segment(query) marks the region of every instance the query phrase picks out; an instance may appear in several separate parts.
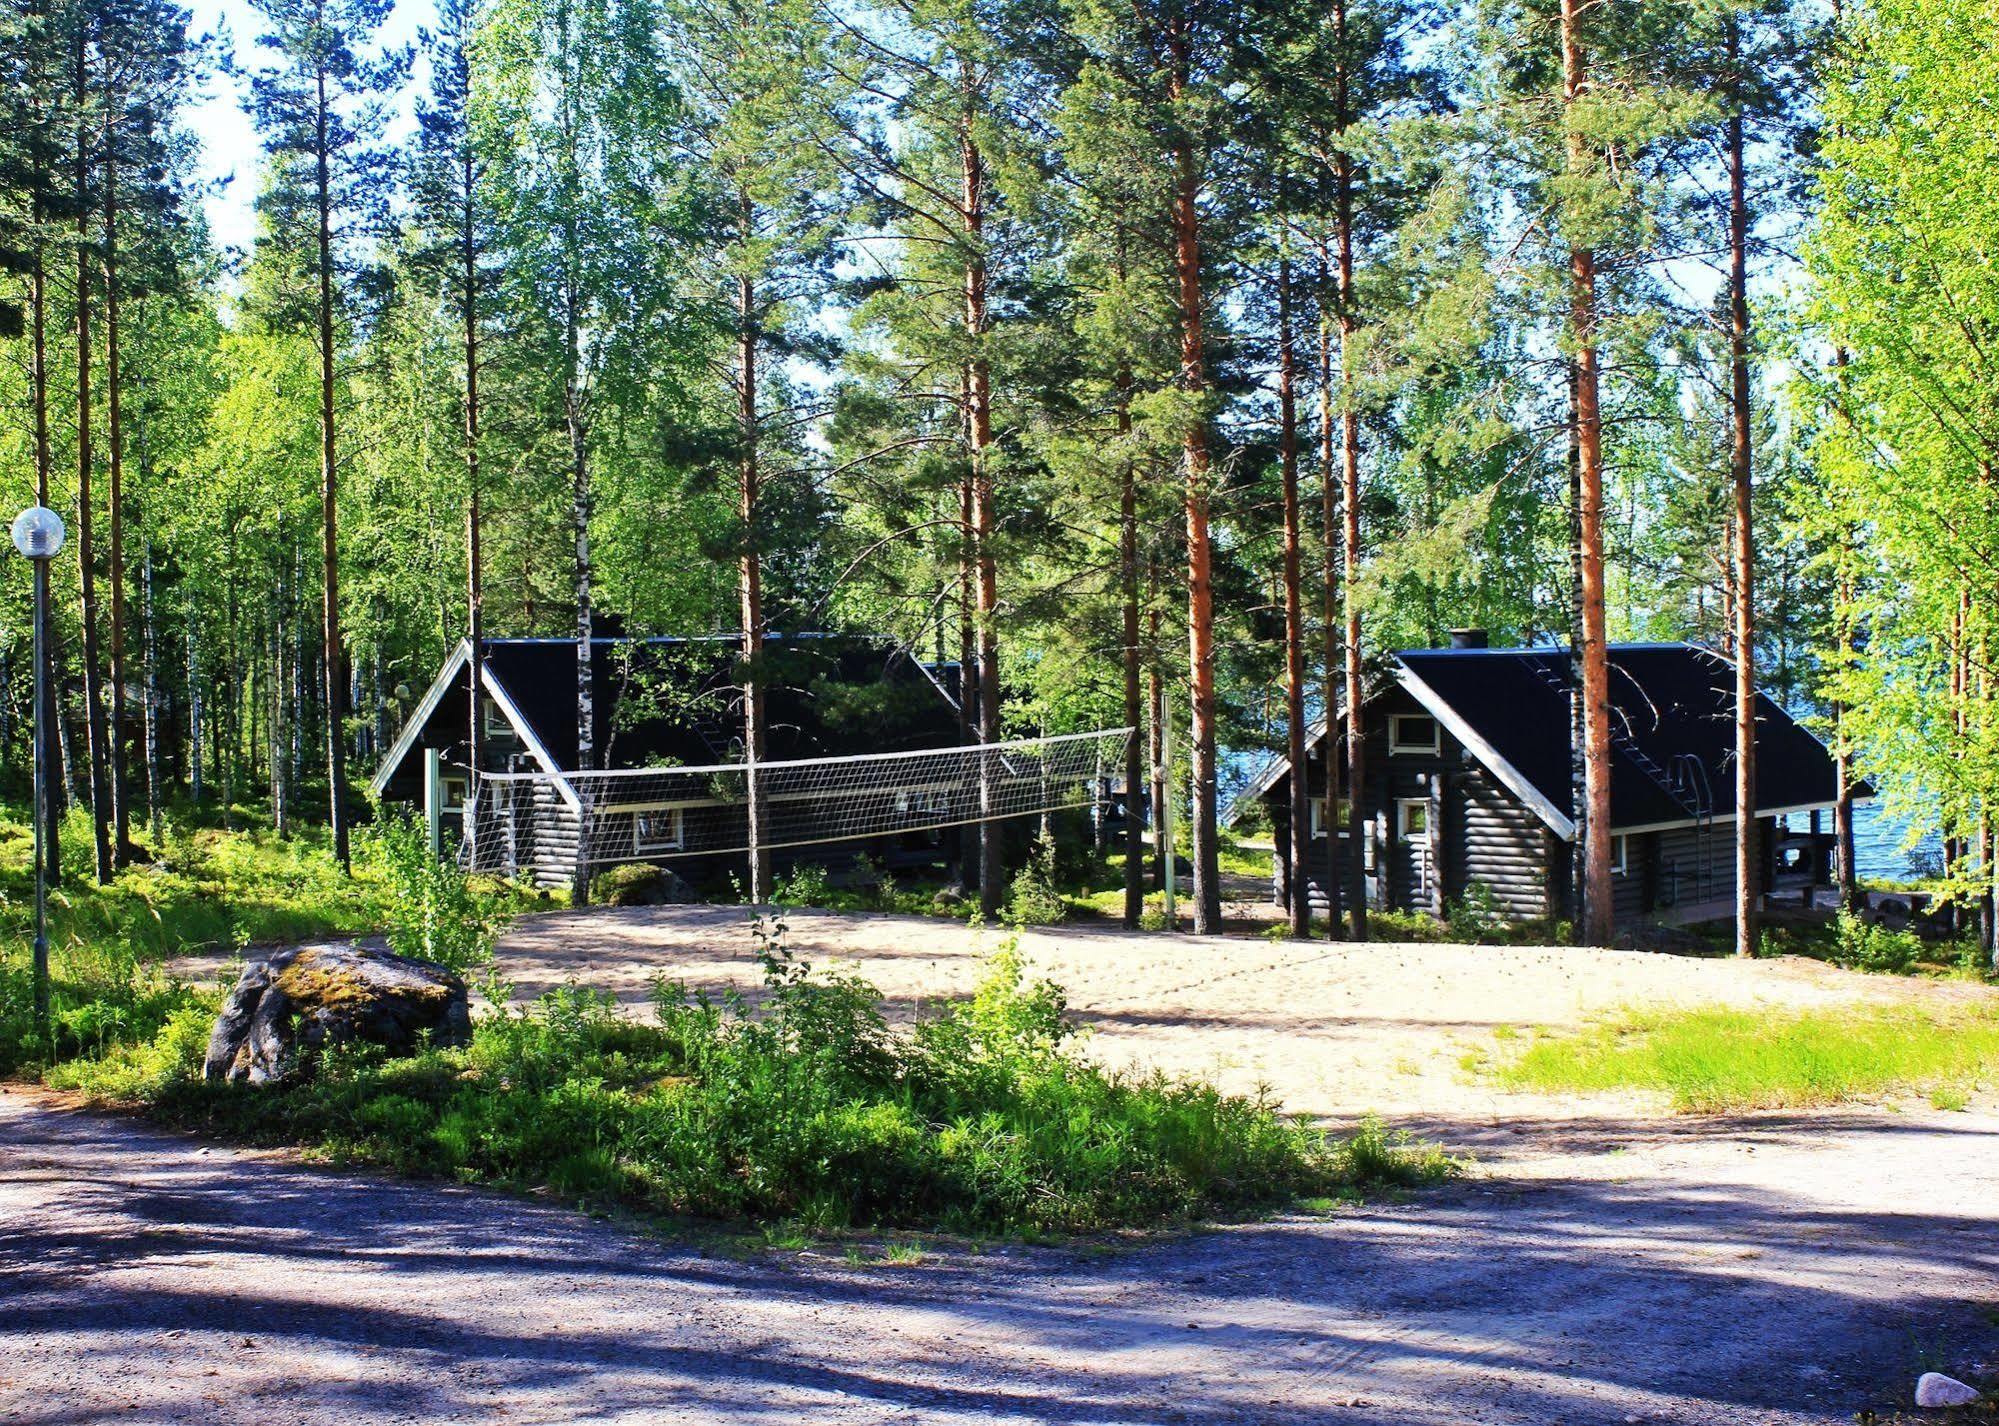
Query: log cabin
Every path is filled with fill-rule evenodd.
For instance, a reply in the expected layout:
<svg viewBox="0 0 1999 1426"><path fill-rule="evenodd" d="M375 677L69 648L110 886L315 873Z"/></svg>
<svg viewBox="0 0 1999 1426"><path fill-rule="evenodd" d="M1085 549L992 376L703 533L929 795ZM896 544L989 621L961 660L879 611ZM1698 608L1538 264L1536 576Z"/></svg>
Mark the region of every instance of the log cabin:
<svg viewBox="0 0 1999 1426"><path fill-rule="evenodd" d="M1481 631L1464 630L1449 648L1398 652L1363 708L1362 845L1354 848L1344 794L1336 809L1341 887L1348 887L1356 856L1368 905L1439 915L1474 895L1512 922L1548 922L1575 916L1571 651L1562 647L1489 648ZM1613 645L1610 650L1612 862L1616 921L1622 929L1642 924L1681 924L1732 916L1735 902L1734 666L1713 651L1682 643ZM1820 820L1836 803L1836 764L1822 743L1767 696L1758 696L1756 822L1761 894L1810 900L1833 882L1833 837ZM1309 735L1306 777L1310 811L1304 891L1315 916L1327 915L1326 756L1344 771L1344 728L1328 742L1323 723ZM1273 896L1287 906L1291 767L1281 755L1262 770L1234 804L1260 798L1268 807L1275 834Z"/></svg>
<svg viewBox="0 0 1999 1426"><path fill-rule="evenodd" d="M767 761L949 748L963 742L955 665L927 665L893 642L873 635L771 634L764 644ZM629 769L738 763L742 758L742 679L737 638L643 638L616 636L592 640L592 767ZM577 642L567 638L490 638L483 642L480 706L483 772L569 773L578 764ZM460 641L411 710L369 785L376 799L427 809L434 833L462 825L473 778L470 764L469 643ZM491 868L550 886L567 884L577 860L578 818L550 783L535 785L536 804L508 845L509 866ZM960 858L960 836L918 830L904 835L789 848L777 860L780 868L806 861L845 867L864 855L885 866L952 865ZM664 819L634 831L631 860L667 863L689 881L710 880L740 869L741 857L692 855Z"/></svg>

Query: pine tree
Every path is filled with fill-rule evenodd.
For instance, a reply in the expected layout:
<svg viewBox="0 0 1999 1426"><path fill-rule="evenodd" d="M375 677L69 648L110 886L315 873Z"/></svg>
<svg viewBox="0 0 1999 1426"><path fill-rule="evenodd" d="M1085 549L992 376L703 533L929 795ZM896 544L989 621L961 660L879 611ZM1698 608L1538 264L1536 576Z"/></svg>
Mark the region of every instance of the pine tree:
<svg viewBox="0 0 1999 1426"><path fill-rule="evenodd" d="M298 246L300 271L309 276L309 292L290 294L311 320L317 354L324 743L329 784L329 826L336 857L344 870L351 862L346 765L347 662L340 598L338 495L342 460L339 445L340 337L359 294L356 267L359 240L384 228L393 169L383 138L393 95L408 65L406 50L371 51L392 0L252 0L266 27L258 42L271 61L251 72L249 109L272 160L270 184L259 200L268 244Z"/></svg>

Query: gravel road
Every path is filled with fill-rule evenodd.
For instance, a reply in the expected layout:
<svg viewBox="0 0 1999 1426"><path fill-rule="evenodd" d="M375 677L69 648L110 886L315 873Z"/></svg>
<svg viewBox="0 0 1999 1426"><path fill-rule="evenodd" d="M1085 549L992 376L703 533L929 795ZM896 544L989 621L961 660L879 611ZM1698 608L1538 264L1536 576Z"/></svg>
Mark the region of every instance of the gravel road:
<svg viewBox="0 0 1999 1426"><path fill-rule="evenodd" d="M1335 991L1271 959L1220 966L1223 949L1180 937L1151 947L1160 965L1140 969L1136 946L1029 946L1038 964L1068 954L1107 1055L1166 1063L1246 1057L1312 1091L1400 1109L1481 1162L1466 1181L1401 1202L1160 1239L1062 1249L929 1244L918 1263L849 1262L837 1251L728 1253L518 1197L305 1169L282 1157L200 1144L21 1089L0 1094L0 1420L27 1422L675 1422L1368 1423L1598 1426L1602 1422L1829 1424L1905 1396L1918 1370L1999 1367L1999 1114L1910 1107L1691 1122L1637 1107L1500 1099L1433 1064L1496 1023L1554 1022L1652 992L1747 1003L1903 995L1898 983L1772 968L1451 948L1405 948L1380 961L1314 960ZM507 948L510 972L644 983L625 925L680 945L678 965L736 962L720 922L596 914L529 925ZM936 933L917 926L863 968L930 964ZM858 918L808 918L800 936L879 942L885 928ZM1274 956L1284 949L1255 943L1225 953ZM1252 1027L1232 1051L1229 1024Z"/></svg>

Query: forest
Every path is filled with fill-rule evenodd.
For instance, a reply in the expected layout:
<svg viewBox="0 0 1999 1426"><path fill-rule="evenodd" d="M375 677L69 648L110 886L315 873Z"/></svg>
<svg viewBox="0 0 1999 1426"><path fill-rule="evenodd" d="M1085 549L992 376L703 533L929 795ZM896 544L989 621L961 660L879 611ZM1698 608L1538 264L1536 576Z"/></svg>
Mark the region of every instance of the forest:
<svg viewBox="0 0 1999 1426"><path fill-rule="evenodd" d="M1577 649L1579 806L1608 807L1605 641L1694 640L1735 660L1743 708L1759 690L1810 719L1850 782L1943 852L1943 888L1991 921L1999 742L1990 645L1999 616L1999 271L1996 267L1999 39L1980 0L1231 0L440 0L412 45L385 41L392 0L251 0L253 31L206 34L170 0L0 0L0 490L62 513L72 541L56 564L51 766L93 835L59 856L107 881L146 828L191 802L286 833L323 825L343 863L372 764L453 645L503 634L577 638L585 715L592 632L739 637L744 747L758 747L760 643L773 631L870 630L965 672L964 740L1136 726L1125 776L1182 809L1197 930L1218 918L1220 814L1244 767L1355 700L1388 650L1439 645L1456 626ZM254 245L239 251L210 233L200 104L221 77L240 84L257 138ZM0 561L0 753L10 798L25 798L33 717L29 561ZM1584 816L1585 936L1608 925L1608 817Z"/></svg>

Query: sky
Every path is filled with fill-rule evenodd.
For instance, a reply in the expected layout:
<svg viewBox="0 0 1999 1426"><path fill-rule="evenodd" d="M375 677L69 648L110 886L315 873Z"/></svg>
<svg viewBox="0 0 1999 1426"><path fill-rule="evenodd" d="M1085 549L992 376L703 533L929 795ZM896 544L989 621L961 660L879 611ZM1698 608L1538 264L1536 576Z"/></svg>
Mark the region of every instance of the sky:
<svg viewBox="0 0 1999 1426"><path fill-rule="evenodd" d="M259 185L261 156L253 126L242 106L248 86L239 78L217 72L207 77L203 94L189 117L202 146L200 176L211 189L204 202L213 239L224 248L247 252L255 235L254 201ZM191 13L193 33L221 35L238 63L253 68L258 61L256 40L262 22L247 0L185 0ZM385 44L414 43L419 28L435 20L432 0L399 0L381 34Z"/></svg>

